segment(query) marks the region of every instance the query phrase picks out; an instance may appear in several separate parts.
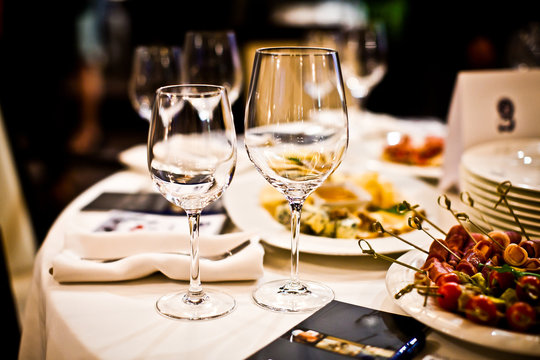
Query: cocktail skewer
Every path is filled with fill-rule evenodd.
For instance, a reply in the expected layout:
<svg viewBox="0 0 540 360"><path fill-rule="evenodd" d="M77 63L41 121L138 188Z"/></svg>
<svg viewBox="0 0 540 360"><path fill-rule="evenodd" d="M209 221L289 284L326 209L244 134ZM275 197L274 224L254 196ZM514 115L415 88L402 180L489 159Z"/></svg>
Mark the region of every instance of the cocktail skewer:
<svg viewBox="0 0 540 360"><path fill-rule="evenodd" d="M529 242L530 240L525 230L509 203L507 197L507 195L510 190L512 186L511 182L509 181L505 181L501 183L500 183L497 188L497 192L501 195L494 207L495 208L503 201L504 201L506 206L509 210L511 214L522 231L523 237L524 235Z"/></svg>
<svg viewBox="0 0 540 360"><path fill-rule="evenodd" d="M482 233L489 238L489 239L503 250L506 248L498 242L481 227L473 222L466 213L457 213L456 216L460 219L472 225Z"/></svg>
<svg viewBox="0 0 540 360"><path fill-rule="evenodd" d="M387 261L401 265L417 272L425 274L426 272L425 270L421 269L415 267L397 260L385 255L379 254L375 252L369 243L364 239L360 239L359 241L358 239L358 244L364 254L370 255L375 259L380 258ZM362 243L364 243L367 245L368 249L366 249L362 247Z"/></svg>
<svg viewBox="0 0 540 360"><path fill-rule="evenodd" d="M483 214L474 207L475 202L468 192L461 192L460 195L460 199L462 203L463 203L475 211L478 216L479 216L483 223L487 224L489 228L489 230L493 230L494 228L490 222L483 216Z"/></svg>
<svg viewBox="0 0 540 360"><path fill-rule="evenodd" d="M423 252L427 254L429 254L429 252L414 244L404 239L396 234L390 232L383 228L382 224L381 223L377 221L372 226L373 229L381 233L385 233L390 235L402 241L418 250Z"/></svg>
<svg viewBox="0 0 540 360"><path fill-rule="evenodd" d="M446 194L439 196L437 201L439 205L440 206L444 208L450 212L456 220L463 228L476 245L477 241L472 235L468 229L464 226L460 219L456 216L456 212L451 208L451 201ZM440 202L444 200L444 204Z"/></svg>
<svg viewBox="0 0 540 360"><path fill-rule="evenodd" d="M461 257L460 257L454 253L451 249L438 239L436 238L424 229L419 218L415 217L411 217L408 219L408 223L410 227L422 231L435 241L444 248L451 254L459 260L461 260Z"/></svg>
<svg viewBox="0 0 540 360"><path fill-rule="evenodd" d="M401 213L405 213L406 211L410 211L414 212L415 215L428 223L446 237L447 235L448 234L439 227L424 216L423 214L416 210L419 206L420 205L410 205L407 201L403 201L398 207L398 211Z"/></svg>

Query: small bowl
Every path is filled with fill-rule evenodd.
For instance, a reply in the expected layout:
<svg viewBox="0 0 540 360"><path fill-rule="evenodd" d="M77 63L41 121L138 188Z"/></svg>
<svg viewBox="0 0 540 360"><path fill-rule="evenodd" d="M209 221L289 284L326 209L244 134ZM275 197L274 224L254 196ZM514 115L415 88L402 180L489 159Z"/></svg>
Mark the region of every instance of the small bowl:
<svg viewBox="0 0 540 360"><path fill-rule="evenodd" d="M309 197L312 199L314 205L330 207L356 207L368 205L372 199L370 194L366 191L348 182L334 183L330 182L322 185Z"/></svg>

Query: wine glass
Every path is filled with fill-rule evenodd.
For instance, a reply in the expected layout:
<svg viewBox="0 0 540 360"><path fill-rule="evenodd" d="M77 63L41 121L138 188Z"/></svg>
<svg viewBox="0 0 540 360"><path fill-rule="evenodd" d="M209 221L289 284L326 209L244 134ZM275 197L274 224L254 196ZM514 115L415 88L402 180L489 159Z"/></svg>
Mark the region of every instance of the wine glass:
<svg viewBox="0 0 540 360"><path fill-rule="evenodd" d="M340 54L342 62L343 73L346 85L351 95L356 101L360 111L365 111L365 101L373 88L381 81L386 73L387 67L387 45L385 28L383 23L379 22L370 22L362 26L344 30L342 41Z"/></svg>
<svg viewBox="0 0 540 360"><path fill-rule="evenodd" d="M199 221L203 208L220 198L232 179L235 170L237 149L235 130L230 105L224 88L220 86L184 84L162 87L157 90L155 103L153 108L148 141L148 167L155 187L167 200L180 207L186 212L189 224L191 248L190 283L188 291L162 296L155 305L161 314L171 318L197 320L219 317L233 311L236 302L230 295L217 291L202 290L199 267Z"/></svg>
<svg viewBox="0 0 540 360"><path fill-rule="evenodd" d="M270 184L283 194L289 203L291 211L291 274L289 279L269 282L257 287L252 296L258 305L275 311L290 312L311 311L319 308L334 298L333 290L321 283L299 279L299 237L301 210L306 198L325 181L328 177L341 163L348 145L348 117L339 61L336 50L308 47L284 47L280 48L263 48L256 51L248 98L246 106L245 129L245 146L249 157L257 169Z"/></svg>
<svg viewBox="0 0 540 360"><path fill-rule="evenodd" d="M142 118L150 122L153 100L157 89L163 86L177 84L181 82L181 48L173 46L157 46L159 45L145 46L142 45L135 48L131 73L128 85L128 94L133 107Z"/></svg>
<svg viewBox="0 0 540 360"><path fill-rule="evenodd" d="M233 31L188 31L185 36L183 49L184 57L183 83L203 83L224 86L227 90L231 104L235 103L239 97L242 89L243 79L240 57L235 34Z"/></svg>

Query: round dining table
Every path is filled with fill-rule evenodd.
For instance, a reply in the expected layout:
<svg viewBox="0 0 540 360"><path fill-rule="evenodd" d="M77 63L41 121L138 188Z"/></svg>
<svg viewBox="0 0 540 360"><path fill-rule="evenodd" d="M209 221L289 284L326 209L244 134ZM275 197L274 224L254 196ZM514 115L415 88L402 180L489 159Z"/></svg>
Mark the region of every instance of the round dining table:
<svg viewBox="0 0 540 360"><path fill-rule="evenodd" d="M225 291L235 298L237 305L232 313L216 319L205 321L173 320L160 315L155 308L156 300L164 294L178 291L188 286L188 282L173 280L159 273L135 280L110 282L58 283L50 273L54 257L63 249L65 232L74 226L90 226L89 213L80 210L103 192L132 192L153 191L149 174L137 169L128 169L109 176L87 189L67 206L52 225L36 256L32 282L24 315L20 359L246 359L313 313L283 313L271 311L258 306L252 298L252 292L258 285L271 280L286 278L290 276L290 250L264 244L264 274L259 280L203 283L204 287ZM333 289L336 300L373 309L398 314L407 315L388 292L385 279L390 262L363 255L346 256L309 253L300 253L299 277L324 283ZM428 333L425 348L414 358L430 360L485 359L526 359L530 357L502 351L451 336L434 329ZM446 228L456 221L442 208L431 218ZM254 170L239 167L233 183ZM425 181L437 193L437 181ZM389 255L397 258L399 253Z"/></svg>

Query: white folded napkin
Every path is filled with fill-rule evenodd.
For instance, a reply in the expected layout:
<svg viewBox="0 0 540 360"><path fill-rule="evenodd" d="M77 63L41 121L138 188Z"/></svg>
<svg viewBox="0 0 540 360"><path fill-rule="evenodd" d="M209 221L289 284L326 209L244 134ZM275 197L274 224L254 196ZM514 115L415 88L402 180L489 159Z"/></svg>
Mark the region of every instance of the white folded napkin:
<svg viewBox="0 0 540 360"><path fill-rule="evenodd" d="M128 232L70 232L65 235L64 249L53 259L51 273L57 282L97 282L130 280L144 277L159 271L173 280L189 280L190 257L186 255L173 254L169 252L189 253L189 235L175 232L140 231ZM221 235L200 235L200 262L201 280L205 282L218 281L253 280L262 276L264 250L253 233L239 232ZM241 244L247 239L251 239L251 243L239 252L221 260L208 260L203 257L221 254ZM122 259L110 262L87 260L88 259Z"/></svg>

